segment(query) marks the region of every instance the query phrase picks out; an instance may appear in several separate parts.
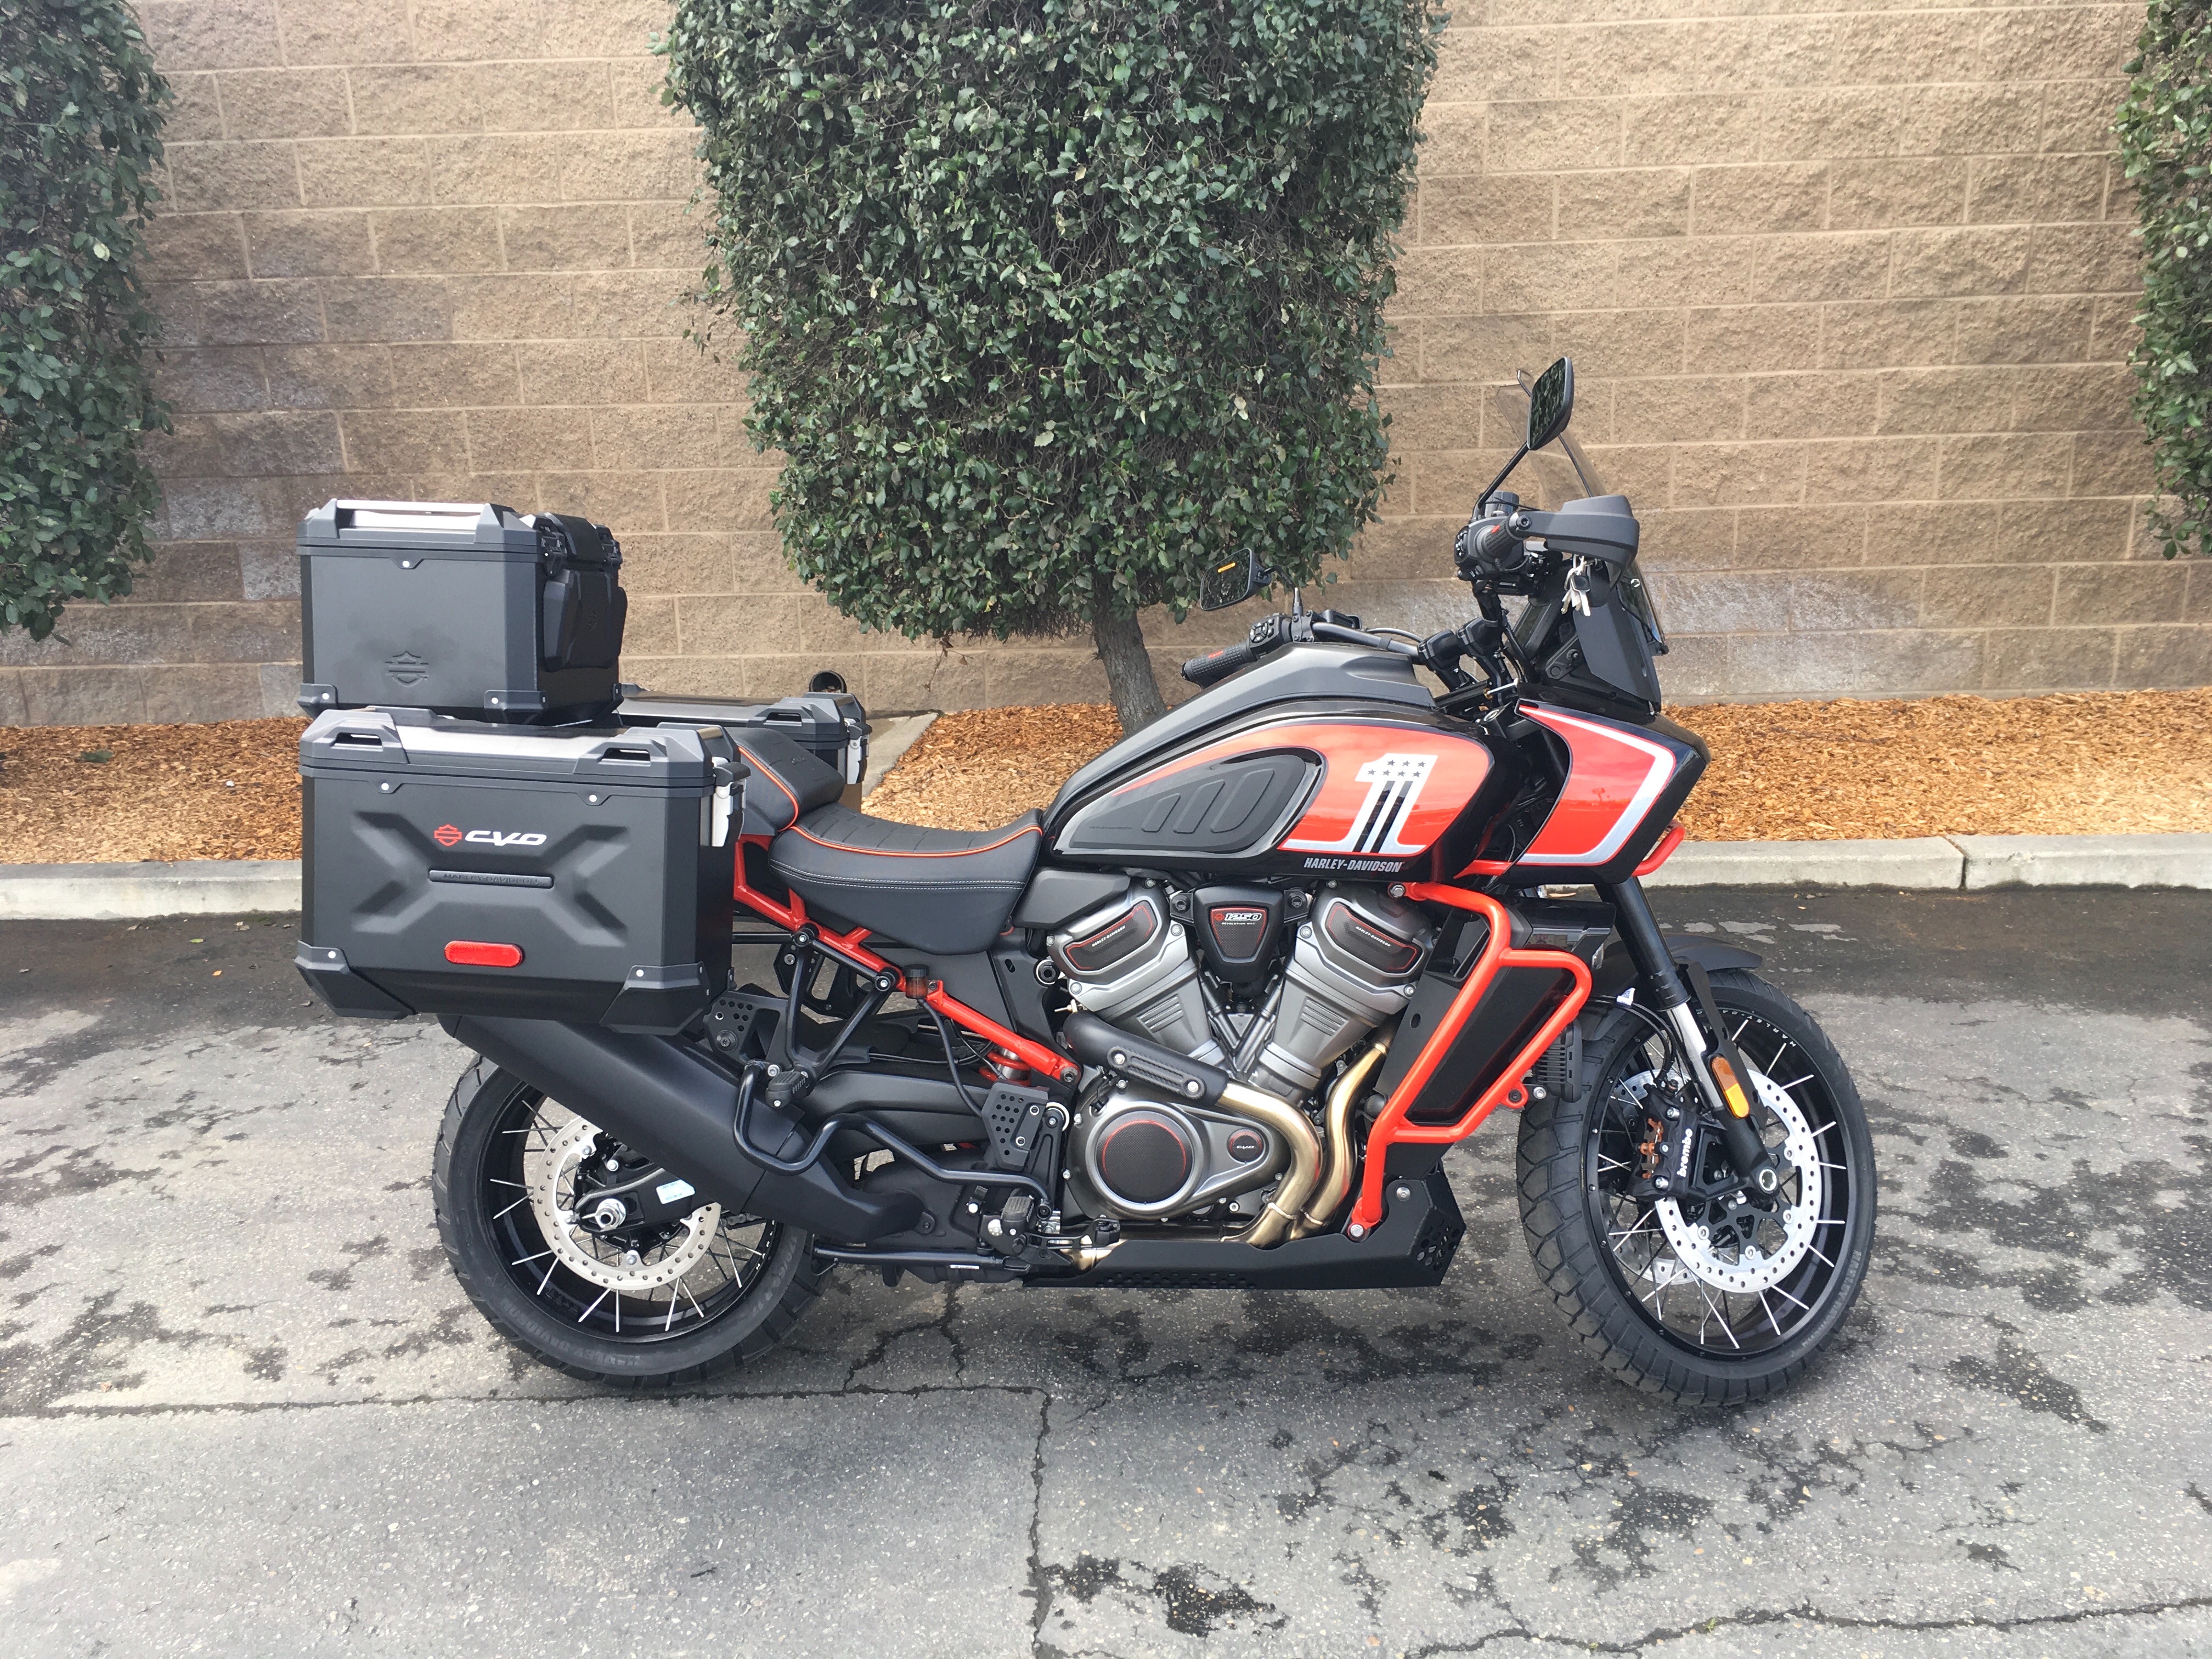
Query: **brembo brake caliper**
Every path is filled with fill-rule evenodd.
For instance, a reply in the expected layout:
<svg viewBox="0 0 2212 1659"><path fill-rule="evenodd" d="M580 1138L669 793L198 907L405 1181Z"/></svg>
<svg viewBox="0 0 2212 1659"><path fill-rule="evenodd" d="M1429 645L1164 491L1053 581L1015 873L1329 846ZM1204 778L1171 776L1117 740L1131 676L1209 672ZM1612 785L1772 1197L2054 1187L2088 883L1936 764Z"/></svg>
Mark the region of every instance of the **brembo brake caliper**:
<svg viewBox="0 0 2212 1659"><path fill-rule="evenodd" d="M1695 1114L1669 1097L1655 1079L1645 1091L1641 1105L1645 1133L1638 1147L1638 1163L1629 1192L1641 1200L1689 1194L1698 1167L1702 1133Z"/></svg>

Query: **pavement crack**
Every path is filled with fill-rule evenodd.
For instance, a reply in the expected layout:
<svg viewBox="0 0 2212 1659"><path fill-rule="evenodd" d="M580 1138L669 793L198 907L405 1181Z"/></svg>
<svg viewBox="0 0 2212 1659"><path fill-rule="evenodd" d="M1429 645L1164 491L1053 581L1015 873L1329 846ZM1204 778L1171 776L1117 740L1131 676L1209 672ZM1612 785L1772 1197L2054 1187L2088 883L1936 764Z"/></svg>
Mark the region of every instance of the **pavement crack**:
<svg viewBox="0 0 2212 1659"><path fill-rule="evenodd" d="M1723 1615L1680 1626L1656 1627L1625 1641L1539 1632L1522 1623L1489 1633L1471 1643L1437 1643L1406 1650L1404 1659L1438 1659L1439 1656L1475 1652L1506 1638L1570 1648L1587 1653L1637 1655L1656 1644L1729 1629L1750 1629L1789 1623L1809 1625L1829 1630L1934 1634L1959 1631L1985 1630L2002 1632L2095 1623L2119 1619L2149 1618L2212 1607L2212 1593L2128 1607L2084 1608L2007 1619L1973 1615L1946 1620L1887 1620L1827 1613L1810 1606L1771 1610L1756 1609Z"/></svg>
<svg viewBox="0 0 2212 1659"><path fill-rule="evenodd" d="M1031 1475L1033 1488L1032 1510L1028 1529L1027 1592L1033 1601L1030 1635L1031 1659L1061 1659L1060 1651L1044 1640L1043 1629L1053 1603L1052 1575L1042 1561L1042 1526L1044 1504L1045 1447L1050 1427L1049 1419L1052 1399L1048 1393L1041 1398L1039 1425L1032 1453Z"/></svg>
<svg viewBox="0 0 2212 1659"><path fill-rule="evenodd" d="M1041 1388L1022 1384L971 1382L888 1388L860 1384L769 1390L677 1390L656 1395L611 1392L564 1397L491 1394L425 1394L333 1401L285 1401L207 1402L175 1401L115 1406L45 1406L0 1414L0 1423L65 1419L88 1420L167 1416L216 1416L444 1405L503 1405L550 1411L575 1406L789 1401L858 1397L917 1398L941 1395L1002 1395L1015 1397L1038 1397L1045 1393Z"/></svg>

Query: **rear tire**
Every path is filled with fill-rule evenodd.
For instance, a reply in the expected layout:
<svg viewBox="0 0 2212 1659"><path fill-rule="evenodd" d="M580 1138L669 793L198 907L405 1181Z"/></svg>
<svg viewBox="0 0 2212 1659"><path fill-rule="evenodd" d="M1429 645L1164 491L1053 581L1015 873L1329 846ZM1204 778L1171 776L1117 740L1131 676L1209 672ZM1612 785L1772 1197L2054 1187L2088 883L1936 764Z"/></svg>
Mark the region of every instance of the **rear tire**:
<svg viewBox="0 0 2212 1659"><path fill-rule="evenodd" d="M1875 1178L1870 1131L1848 1070L1815 1021L1789 997L1747 972L1712 974L1714 997L1746 1060L1775 1089L1791 1080L1787 1101L1816 1138L1821 1190L1813 1243L1767 1296L1732 1295L1713 1279L1698 1278L1670 1245L1648 1238L1623 1245L1631 1231L1658 1228L1657 1205L1629 1198L1619 1165L1625 1117L1641 1115L1637 1080L1673 1050L1642 1015L1621 1019L1584 1067L1579 1097L1532 1100L1522 1115L1516 1157L1523 1228L1538 1271L1578 1340L1621 1382L1686 1403L1729 1405L1759 1400L1790 1384L1832 1343L1863 1285L1875 1233ZM1777 1146L1784 1120L1762 1100L1765 1139ZM1721 1234L1729 1231L1724 1206L1715 1206ZM1678 1296L1671 1324L1666 1308L1668 1290Z"/></svg>
<svg viewBox="0 0 2212 1659"><path fill-rule="evenodd" d="M544 1148L559 1138L542 1124L558 1114L558 1128L585 1139L592 1132L514 1074L481 1059L459 1078L444 1115L434 1161L434 1204L441 1237L456 1277L478 1310L506 1338L541 1362L571 1376L611 1388L635 1389L684 1384L757 1360L778 1343L817 1294L827 1269L813 1255L811 1235L754 1217L725 1215L702 1204L675 1230L672 1243L637 1238L642 1276L650 1276L655 1257L694 1266L646 1293L634 1294L600 1282L623 1270L620 1251L595 1240L550 1242L528 1187L546 1168Z"/></svg>

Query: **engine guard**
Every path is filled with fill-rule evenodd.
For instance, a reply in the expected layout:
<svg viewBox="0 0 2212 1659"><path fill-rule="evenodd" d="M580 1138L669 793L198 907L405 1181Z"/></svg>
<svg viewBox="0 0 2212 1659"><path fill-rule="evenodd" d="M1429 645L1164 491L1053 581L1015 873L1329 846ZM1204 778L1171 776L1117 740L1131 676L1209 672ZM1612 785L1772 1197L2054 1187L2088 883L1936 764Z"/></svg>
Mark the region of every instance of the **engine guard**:
<svg viewBox="0 0 2212 1659"><path fill-rule="evenodd" d="M1110 1255L1088 1273L1027 1275L1023 1282L1037 1288L1170 1288L1308 1291L1436 1285L1444 1279L1466 1228L1447 1176L1438 1169L1423 1176L1403 1176L1386 1183L1384 1218L1362 1239L1354 1241L1340 1231L1315 1235L1262 1249L1231 1240L1189 1240L1127 1233Z"/></svg>

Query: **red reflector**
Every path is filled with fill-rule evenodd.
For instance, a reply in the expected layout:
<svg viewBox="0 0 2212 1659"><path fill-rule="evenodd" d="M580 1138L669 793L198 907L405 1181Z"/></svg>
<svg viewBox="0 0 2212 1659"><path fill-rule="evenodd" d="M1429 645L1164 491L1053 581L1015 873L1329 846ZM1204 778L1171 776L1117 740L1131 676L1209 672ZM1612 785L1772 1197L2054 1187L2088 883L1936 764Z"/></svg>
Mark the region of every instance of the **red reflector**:
<svg viewBox="0 0 2212 1659"><path fill-rule="evenodd" d="M524 958L521 948L510 944L456 940L447 943L444 953L447 960L456 964L505 967L519 966Z"/></svg>

